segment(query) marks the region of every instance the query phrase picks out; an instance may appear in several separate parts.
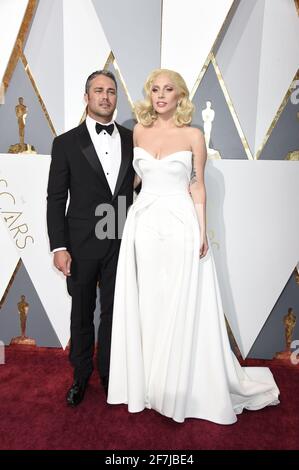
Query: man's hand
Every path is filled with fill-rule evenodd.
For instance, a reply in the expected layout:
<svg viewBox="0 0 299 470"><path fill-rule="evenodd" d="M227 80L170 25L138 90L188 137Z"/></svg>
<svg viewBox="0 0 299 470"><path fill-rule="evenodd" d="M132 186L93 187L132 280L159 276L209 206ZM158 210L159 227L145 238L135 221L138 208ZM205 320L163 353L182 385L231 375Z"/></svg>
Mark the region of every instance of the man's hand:
<svg viewBox="0 0 299 470"><path fill-rule="evenodd" d="M54 253L53 263L56 268L60 271L66 276L70 276L71 274L71 263L72 259L68 251L66 250L62 250Z"/></svg>

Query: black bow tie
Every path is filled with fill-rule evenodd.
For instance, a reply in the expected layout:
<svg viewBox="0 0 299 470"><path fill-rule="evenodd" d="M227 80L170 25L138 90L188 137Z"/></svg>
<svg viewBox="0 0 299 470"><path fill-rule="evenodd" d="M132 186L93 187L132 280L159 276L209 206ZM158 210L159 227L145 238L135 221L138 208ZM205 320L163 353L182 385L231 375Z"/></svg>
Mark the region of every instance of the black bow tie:
<svg viewBox="0 0 299 470"><path fill-rule="evenodd" d="M104 125L100 123L96 123L95 127L97 134L98 134L103 130L109 133L109 135L112 135L114 129L114 125L113 123L109 125Z"/></svg>

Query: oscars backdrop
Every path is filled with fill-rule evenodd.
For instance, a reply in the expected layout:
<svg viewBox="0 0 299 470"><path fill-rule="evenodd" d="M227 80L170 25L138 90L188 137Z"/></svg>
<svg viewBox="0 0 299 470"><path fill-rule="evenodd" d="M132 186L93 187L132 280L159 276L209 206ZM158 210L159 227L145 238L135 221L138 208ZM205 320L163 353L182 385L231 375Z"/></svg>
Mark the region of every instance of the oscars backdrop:
<svg viewBox="0 0 299 470"><path fill-rule="evenodd" d="M132 111L133 101L142 98L142 84L152 69L162 67L176 70L184 76L196 108L193 124L204 131L209 157L206 173L208 197L208 233L215 258L232 345L244 357L273 358L277 352L283 352L292 339L299 339L299 277L297 267L299 260L299 190L299 75L298 70L299 2L294 0L109 0L0 0L0 251L0 340L7 344L27 340L27 344L65 347L69 338L70 302L63 277L53 269L48 244L45 220L46 190L52 140L55 136L79 124L84 116L83 92L86 78L92 71L105 68L116 74L119 86L117 121L131 129L135 122Z"/></svg>

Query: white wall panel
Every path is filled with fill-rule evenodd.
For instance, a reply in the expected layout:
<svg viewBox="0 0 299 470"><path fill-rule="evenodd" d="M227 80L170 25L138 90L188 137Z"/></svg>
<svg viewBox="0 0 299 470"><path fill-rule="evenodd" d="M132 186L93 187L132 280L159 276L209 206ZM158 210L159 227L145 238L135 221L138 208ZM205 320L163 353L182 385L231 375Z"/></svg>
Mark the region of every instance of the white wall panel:
<svg viewBox="0 0 299 470"><path fill-rule="evenodd" d="M162 68L172 69L181 73L186 81L187 85L191 91L195 83L227 15L234 0L208 0L186 0L183 2L180 0L163 0L162 32L161 55L161 64Z"/></svg>
<svg viewBox="0 0 299 470"><path fill-rule="evenodd" d="M28 2L28 0L1 0L0 3L0 83L1 83L13 49L15 44L20 27L25 13Z"/></svg>
<svg viewBox="0 0 299 470"><path fill-rule="evenodd" d="M92 2L88 0L64 0L63 5L63 13L64 23L63 27L64 39L64 129L69 129L75 127L79 122L85 107L83 97L86 78L94 71L103 68L110 52L110 48L99 20L94 9Z"/></svg>
<svg viewBox="0 0 299 470"><path fill-rule="evenodd" d="M212 245L214 249L216 263L225 312L229 320L236 340L242 353L246 356L260 331L296 265L299 259L299 219L298 215L299 199L298 183L299 179L299 162L271 161L214 160L208 162L207 169L208 215L208 229L213 231Z"/></svg>
<svg viewBox="0 0 299 470"><path fill-rule="evenodd" d="M46 197L50 157L37 155L21 155L17 156L5 155L0 155L0 167L5 169L5 178L9 183L9 190L14 196L16 204L9 203L10 210L19 211L21 214L6 232L0 230L0 235L5 237L4 242L9 236L19 257L21 258L60 342L64 348L69 340L69 327L71 303L67 290L64 276L53 267L53 257L49 250L46 220ZM12 252L12 260L16 261L15 256ZM6 247L10 248L7 242Z"/></svg>
<svg viewBox="0 0 299 470"><path fill-rule="evenodd" d="M35 81L57 133L59 134L77 125L81 118L85 107L83 97L85 80L90 73L103 67L111 51L95 11L91 0L54 0L50 2L46 0L41 0L38 7L25 49L25 55L27 59Z"/></svg>
<svg viewBox="0 0 299 470"><path fill-rule="evenodd" d="M54 127L57 133L61 133L64 128L64 58L62 0L53 0L50 2L46 0L40 0L27 41L24 52L34 79L44 102L51 119Z"/></svg>
<svg viewBox="0 0 299 470"><path fill-rule="evenodd" d="M239 5L219 48L216 58L242 127L253 154L256 155L263 142L268 130L289 87L299 66L298 46L299 34L299 20L293 0L242 0Z"/></svg>
<svg viewBox="0 0 299 470"><path fill-rule="evenodd" d="M13 241L10 237L4 220L0 216L0 229L1 251L0 278L0 301L4 294L10 280L13 274L20 257ZM9 199L3 194L1 189L0 200L0 204L1 206L0 211L0 215L3 209L3 199L5 198ZM3 179L0 183L1 187L2 185Z"/></svg>
<svg viewBox="0 0 299 470"><path fill-rule="evenodd" d="M293 0L265 0L265 6L263 36L261 47L261 57L259 73L259 79L258 100L256 120L255 154L262 144L265 136L299 67L299 18Z"/></svg>

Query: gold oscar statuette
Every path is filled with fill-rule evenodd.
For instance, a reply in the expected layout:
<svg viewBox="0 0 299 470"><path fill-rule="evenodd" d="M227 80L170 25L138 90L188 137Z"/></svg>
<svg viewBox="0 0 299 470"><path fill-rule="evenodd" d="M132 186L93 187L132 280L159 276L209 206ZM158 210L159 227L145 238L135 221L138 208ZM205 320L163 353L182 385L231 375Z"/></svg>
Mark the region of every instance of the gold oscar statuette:
<svg viewBox="0 0 299 470"><path fill-rule="evenodd" d="M287 313L283 318L285 338L286 347L285 350L280 352L276 353L275 357L276 359L280 359L289 360L292 353L291 347L292 337L296 322L296 316L294 313L293 308L289 308Z"/></svg>
<svg viewBox="0 0 299 470"><path fill-rule="evenodd" d="M28 112L27 106L24 103L24 98L19 96L18 103L15 108L15 110L19 131L19 143L11 145L8 150L8 153L18 154L20 153L33 154L37 153L33 145L25 143L25 131L26 119Z"/></svg>
<svg viewBox="0 0 299 470"><path fill-rule="evenodd" d="M28 313L29 309L29 305L27 301L26 300L25 295L21 295L20 301L17 303L20 321L21 336L16 337L12 338L10 345L16 344L27 345L35 346L36 344L35 340L26 336L26 326Z"/></svg>

